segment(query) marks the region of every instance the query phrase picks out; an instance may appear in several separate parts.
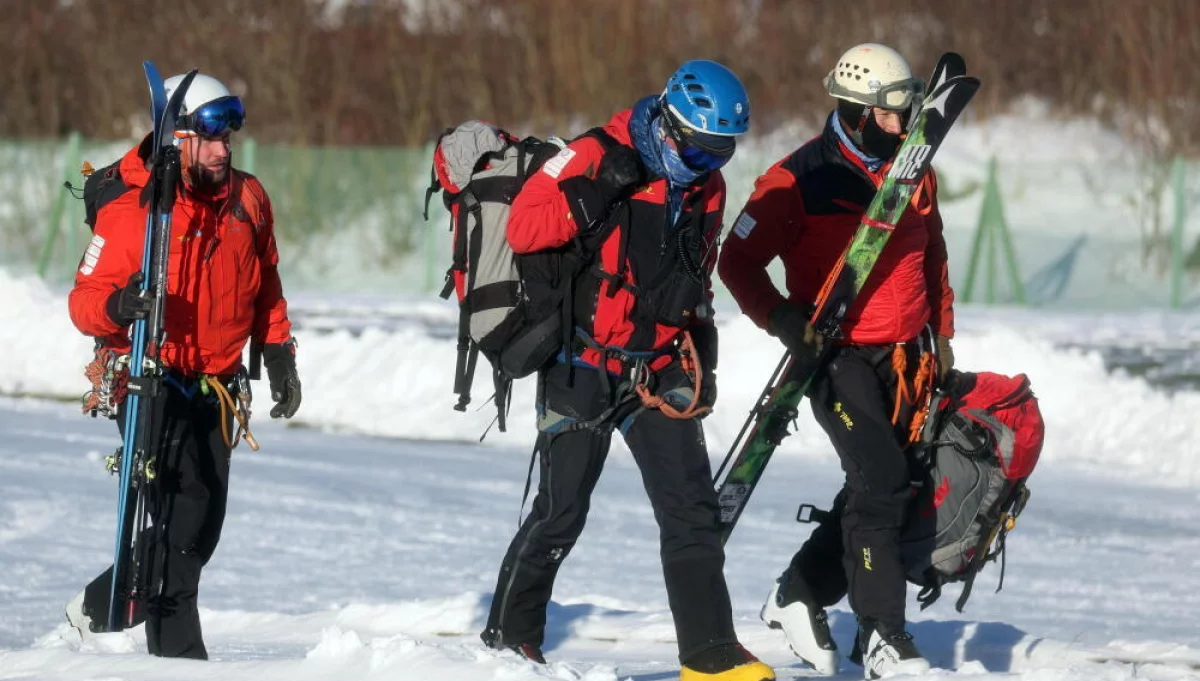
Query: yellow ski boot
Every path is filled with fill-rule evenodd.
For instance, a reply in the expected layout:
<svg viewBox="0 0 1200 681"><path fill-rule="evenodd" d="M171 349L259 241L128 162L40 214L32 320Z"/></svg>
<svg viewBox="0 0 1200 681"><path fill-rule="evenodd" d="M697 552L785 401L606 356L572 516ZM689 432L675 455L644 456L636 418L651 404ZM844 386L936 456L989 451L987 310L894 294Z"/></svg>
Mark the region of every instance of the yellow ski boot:
<svg viewBox="0 0 1200 681"><path fill-rule="evenodd" d="M763 663L739 644L735 644L705 651L693 657L681 668L680 681L774 681L776 677L772 668Z"/></svg>

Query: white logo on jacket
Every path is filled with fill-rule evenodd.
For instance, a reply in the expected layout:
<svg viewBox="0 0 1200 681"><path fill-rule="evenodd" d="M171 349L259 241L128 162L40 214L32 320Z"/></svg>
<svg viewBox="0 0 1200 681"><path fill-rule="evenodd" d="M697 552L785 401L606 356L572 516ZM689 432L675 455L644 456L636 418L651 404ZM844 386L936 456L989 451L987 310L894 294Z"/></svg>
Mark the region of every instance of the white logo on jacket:
<svg viewBox="0 0 1200 681"><path fill-rule="evenodd" d="M755 219L748 214L743 212L735 222L733 230L736 235L745 240L754 229L757 223Z"/></svg>
<svg viewBox="0 0 1200 681"><path fill-rule="evenodd" d="M94 235L86 250L79 271L84 276L92 274L97 264L102 250L106 242L104 238L99 235Z"/></svg>
<svg viewBox="0 0 1200 681"><path fill-rule="evenodd" d="M576 154L575 150L568 148L564 148L559 153L544 164L542 169L544 173L556 179L558 178L566 166Z"/></svg>

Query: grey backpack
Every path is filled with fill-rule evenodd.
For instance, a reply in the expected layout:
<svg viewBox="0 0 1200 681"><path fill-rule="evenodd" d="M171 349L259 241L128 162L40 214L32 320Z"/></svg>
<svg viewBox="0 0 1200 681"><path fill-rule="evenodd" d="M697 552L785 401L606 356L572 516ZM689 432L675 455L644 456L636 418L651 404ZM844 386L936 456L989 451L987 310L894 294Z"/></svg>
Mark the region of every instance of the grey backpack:
<svg viewBox="0 0 1200 681"><path fill-rule="evenodd" d="M964 587L955 607L961 613L978 572L990 561L1001 559L1000 587L1003 583L1005 540L1030 496L1025 483L1039 458L1045 426L1026 376L1007 377L995 373L952 373L946 391L935 394L923 432L914 452L919 468L917 492L901 535L901 555L909 581L923 587L919 599L923 610L939 598L943 583L962 582Z"/></svg>
<svg viewBox="0 0 1200 681"><path fill-rule="evenodd" d="M459 396L455 410L466 411L478 356L482 353L492 366L498 426L504 432L512 380L529 375L548 362L563 345L561 253L514 254L506 239L510 208L526 180L567 145L560 139L519 138L489 123L472 119L442 133L435 147L430 186L426 193L425 220L431 197L441 190L450 219L454 250L441 298L456 294L460 309L454 391ZM595 136L606 148L616 143L603 130L594 129L585 134Z"/></svg>

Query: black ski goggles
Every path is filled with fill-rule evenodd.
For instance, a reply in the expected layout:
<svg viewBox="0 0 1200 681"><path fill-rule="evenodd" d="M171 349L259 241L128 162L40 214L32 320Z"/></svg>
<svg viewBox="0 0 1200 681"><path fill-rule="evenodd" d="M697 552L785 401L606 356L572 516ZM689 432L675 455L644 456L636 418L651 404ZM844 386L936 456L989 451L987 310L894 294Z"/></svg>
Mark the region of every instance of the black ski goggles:
<svg viewBox="0 0 1200 681"><path fill-rule="evenodd" d="M214 100L203 105L193 113L181 116L176 127L181 131L192 132L205 137L218 137L224 134L227 130L238 131L243 127L245 119L245 111L239 98L235 96L229 96Z"/></svg>
<svg viewBox="0 0 1200 681"><path fill-rule="evenodd" d="M710 172L721 168L729 161L736 149L736 137L728 135L717 135L696 130L682 123L678 116L664 104L662 108L661 118L668 137L673 143L681 158L688 167L697 172Z"/></svg>

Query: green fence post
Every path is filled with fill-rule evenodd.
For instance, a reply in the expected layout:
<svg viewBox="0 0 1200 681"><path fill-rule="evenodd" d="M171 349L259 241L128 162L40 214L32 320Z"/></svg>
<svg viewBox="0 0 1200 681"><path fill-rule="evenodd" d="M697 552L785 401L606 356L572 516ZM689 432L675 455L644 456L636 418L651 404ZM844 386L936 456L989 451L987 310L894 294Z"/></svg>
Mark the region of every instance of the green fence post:
<svg viewBox="0 0 1200 681"><path fill-rule="evenodd" d="M962 302L972 302L976 279L979 272L979 267L987 225L985 219L988 194L985 187L984 201L981 207L980 219L972 239L971 252L969 260L965 284L962 293ZM989 168L994 169L995 160L994 156L990 162ZM989 169L989 183L993 177L993 173Z"/></svg>
<svg viewBox="0 0 1200 681"><path fill-rule="evenodd" d="M68 197L68 192L57 181L54 186L57 192L48 220L48 227L42 249L38 259L37 270L39 277L45 278L48 267L61 226L62 217ZM73 169L79 167L80 160L81 136L79 132L73 132L68 137L67 146L63 157L64 163L64 179L69 181ZM73 246L73 239L69 243L69 247Z"/></svg>
<svg viewBox="0 0 1200 681"><path fill-rule="evenodd" d="M1003 256L1005 263L1005 269L1011 282L1012 297L1015 302L1022 304L1026 302L1024 286L1021 280L1015 250L1004 214L998 179L998 166L996 157L989 159L987 179L979 219L972 243L966 283L962 292L963 302L970 302L974 297L976 280L980 273L981 258L983 259L984 301L993 305L997 300L999 268L996 259Z"/></svg>
<svg viewBox="0 0 1200 681"><path fill-rule="evenodd" d="M252 137L247 137L244 142L241 151L242 159L240 163L241 169L248 173L255 174L256 154L256 140Z"/></svg>
<svg viewBox="0 0 1200 681"><path fill-rule="evenodd" d="M985 230L985 261L986 265L985 288L985 301L989 306L996 303L996 261L997 253L995 229L994 222L987 220L988 212L988 195L985 194L984 204L981 216L981 220Z"/></svg>
<svg viewBox="0 0 1200 681"><path fill-rule="evenodd" d="M998 167L994 157L991 169L991 180L988 186L988 191L991 202L990 208L991 212L990 218L993 222L995 231L1003 248L1014 302L1023 305L1025 301L1024 286L1020 276L1018 263L1008 224L1004 214L1003 203L999 190L998 173Z"/></svg>
<svg viewBox="0 0 1200 681"><path fill-rule="evenodd" d="M423 221L422 226L424 250L424 292L431 293L436 292L436 272L438 259L437 254L441 230L439 229L441 213L437 208L441 198L436 196L429 199L429 203L433 208L433 218ZM430 146L423 150L422 158L432 158L434 148ZM424 212L428 208L424 196L418 195Z"/></svg>
<svg viewBox="0 0 1200 681"><path fill-rule="evenodd" d="M1172 178L1174 205L1174 217L1171 238L1171 247L1170 262L1171 266L1170 283L1170 307L1175 310L1183 306L1184 270L1184 250L1183 235L1186 218L1185 187L1185 166L1182 157L1177 156L1174 160L1172 174Z"/></svg>

